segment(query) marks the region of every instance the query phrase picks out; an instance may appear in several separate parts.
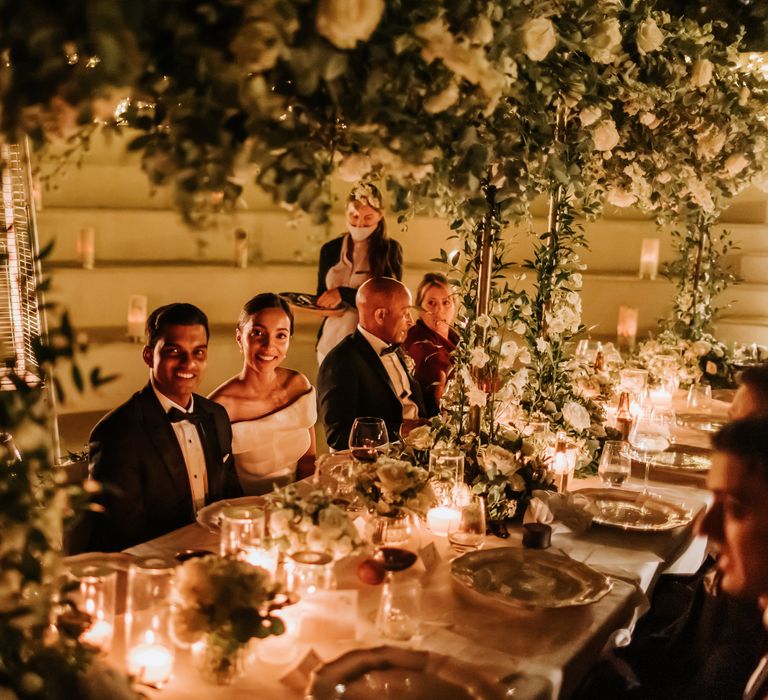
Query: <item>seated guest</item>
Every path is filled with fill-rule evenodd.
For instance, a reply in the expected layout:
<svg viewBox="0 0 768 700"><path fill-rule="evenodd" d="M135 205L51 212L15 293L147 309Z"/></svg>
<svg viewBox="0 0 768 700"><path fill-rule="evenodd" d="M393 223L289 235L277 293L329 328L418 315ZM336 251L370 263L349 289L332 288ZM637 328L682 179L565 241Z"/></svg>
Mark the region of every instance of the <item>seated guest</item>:
<svg viewBox="0 0 768 700"><path fill-rule="evenodd" d="M320 367L318 377L319 409L324 423L328 445L334 449L346 449L352 425L356 417L369 416L381 418L385 421L390 439L396 439L403 422L426 417L419 385L410 374L399 344L403 341L412 322L410 314L411 296L407 288L397 280L385 277L378 277L365 281L358 290L356 300L360 321L356 331L348 336L329 352Z"/></svg>
<svg viewBox="0 0 768 700"><path fill-rule="evenodd" d="M107 486L98 499L105 511L94 518L89 548L110 551L125 549L193 522L198 509L213 501L242 494L231 453L231 429L227 413L221 406L193 393L200 381L207 364L209 334L207 316L192 304L174 303L155 309L147 319L143 360L149 367L150 380L145 387L102 419L90 435L90 476Z"/></svg>
<svg viewBox="0 0 768 700"><path fill-rule="evenodd" d="M427 414L434 417L439 411L439 405L452 364L451 355L458 341L458 335L451 326L455 318L456 312L455 302L446 277L439 273L427 273L419 285L416 296L416 304L419 308L419 318L414 326L409 329L403 348L413 358L415 365L413 373L421 388Z"/></svg>
<svg viewBox="0 0 768 700"><path fill-rule="evenodd" d="M294 324L293 314L287 303L279 295L264 293L256 296L246 303L240 314L235 338L243 356L243 366L240 373L229 379L216 389L209 398L225 407L232 423L233 445L239 479L246 494L261 494L272 490L274 484L282 485L313 474L316 450L314 425L317 418L315 390L301 373L281 366L288 352Z"/></svg>
<svg viewBox="0 0 768 700"><path fill-rule="evenodd" d="M739 378L739 385L728 412L730 420L737 420L752 415L768 415L768 364L755 367L751 367L743 371Z"/></svg>

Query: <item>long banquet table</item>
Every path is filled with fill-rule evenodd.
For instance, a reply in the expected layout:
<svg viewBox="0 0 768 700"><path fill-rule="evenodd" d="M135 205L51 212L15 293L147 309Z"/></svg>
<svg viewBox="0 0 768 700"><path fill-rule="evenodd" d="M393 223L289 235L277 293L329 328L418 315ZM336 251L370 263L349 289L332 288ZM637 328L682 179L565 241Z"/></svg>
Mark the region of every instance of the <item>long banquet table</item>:
<svg viewBox="0 0 768 700"><path fill-rule="evenodd" d="M660 574L685 551L675 566L676 573L695 572L704 557L703 543L693 536L693 524L665 532L638 533L595 527L580 535L554 527L552 549L563 552L611 576L615 582L608 596L589 606L548 610L517 609L497 604L477 605L468 601L453 588L449 568L449 551L445 538L435 537L422 528L420 534L422 547L432 541L440 557L423 573L422 636L405 644L414 648L449 655L484 668L499 679L516 673L525 674L516 697L569 697L604 647L618 635L627 636L638 616L647 609L647 597ZM310 649L325 662L353 649L378 646L388 642L377 635L373 622L381 588L363 584L356 578L356 559L337 564L338 588L357 592L356 633L334 634L334 613L330 609L323 624L327 633L307 642L299 640L297 657L282 666L257 659L246 677L227 688L212 687L200 679L186 651L178 651L173 679L162 689L149 691L151 697L173 700L232 698L299 698L307 677L299 671L290 672ZM130 549L126 553L137 556L171 556L183 549L218 549L218 536L195 523ZM652 482L653 491L688 505L696 513L705 506L706 492L693 486ZM484 547L521 547L521 529L514 529L507 540L489 537ZM575 481L573 489L600 486L597 478ZM112 660L120 666L123 653L118 643L112 650ZM288 674L293 681L292 686L281 680Z"/></svg>

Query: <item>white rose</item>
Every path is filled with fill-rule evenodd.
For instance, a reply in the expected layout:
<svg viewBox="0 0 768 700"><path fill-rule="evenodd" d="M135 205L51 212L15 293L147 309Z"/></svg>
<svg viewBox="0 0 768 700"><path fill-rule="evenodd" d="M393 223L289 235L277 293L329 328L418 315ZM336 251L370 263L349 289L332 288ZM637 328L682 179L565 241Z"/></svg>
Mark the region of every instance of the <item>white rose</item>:
<svg viewBox="0 0 768 700"><path fill-rule="evenodd" d="M512 368L518 356L519 350L518 344L514 341L507 341L502 344L501 351L501 367L507 369Z"/></svg>
<svg viewBox="0 0 768 700"><path fill-rule="evenodd" d="M727 174L733 177L742 171L750 163L743 154L732 154L725 162L724 167Z"/></svg>
<svg viewBox="0 0 768 700"><path fill-rule="evenodd" d="M636 196L632 193L622 188L611 186L609 189L607 196L607 201L612 205L623 208L633 205L636 201Z"/></svg>
<svg viewBox="0 0 768 700"><path fill-rule="evenodd" d="M380 482L383 489L395 495L399 494L411 487L413 483L409 477L409 469L406 463L392 460L379 466L376 471L377 478Z"/></svg>
<svg viewBox="0 0 768 700"><path fill-rule="evenodd" d="M491 21L485 16L479 16L470 25L468 36L471 41L476 44L486 45L492 41L494 35Z"/></svg>
<svg viewBox="0 0 768 700"><path fill-rule="evenodd" d="M649 53L658 50L662 45L664 41L664 34L659 28L654 19L648 18L641 23L637 33L637 43L638 49L641 54Z"/></svg>
<svg viewBox="0 0 768 700"><path fill-rule="evenodd" d="M318 525L324 536L330 539L337 539L343 535L348 529L348 517L345 511L334 505L330 505L320 511L318 518Z"/></svg>
<svg viewBox="0 0 768 700"><path fill-rule="evenodd" d="M481 368L485 366L490 359L489 355L485 352L483 348L473 348L470 352L470 366L477 368Z"/></svg>
<svg viewBox="0 0 768 700"><path fill-rule="evenodd" d="M483 329L487 329L491 326L492 322L491 317L487 314L483 314L478 316L476 320L476 325Z"/></svg>
<svg viewBox="0 0 768 700"><path fill-rule="evenodd" d="M474 384L472 384L467 386L467 398L470 406L476 406L481 408L485 407L487 400L487 396L485 392Z"/></svg>
<svg viewBox="0 0 768 700"><path fill-rule="evenodd" d="M712 212L714 209L714 202L711 193L703 182L697 178L691 176L687 182L688 191L694 201L706 212Z"/></svg>
<svg viewBox="0 0 768 700"><path fill-rule="evenodd" d="M667 171L663 171L658 174L656 178L659 183L665 184L671 180L671 176Z"/></svg>
<svg viewBox="0 0 768 700"><path fill-rule="evenodd" d="M709 84L709 83L712 78L714 66L709 59L699 59L693 62L690 81L693 87L704 87Z"/></svg>
<svg viewBox="0 0 768 700"><path fill-rule="evenodd" d="M602 111L598 106L587 106L579 114L579 118L582 126L587 127L593 124L600 118Z"/></svg>
<svg viewBox="0 0 768 700"><path fill-rule="evenodd" d="M694 343L692 347L694 353L698 356L702 356L707 354L711 351L712 347L711 343L703 340L699 340Z"/></svg>
<svg viewBox="0 0 768 700"><path fill-rule="evenodd" d="M592 60L599 63L611 63L620 55L622 36L618 19L614 18L603 21L597 25L586 41L586 51Z"/></svg>
<svg viewBox="0 0 768 700"><path fill-rule="evenodd" d="M540 61L544 59L556 45L557 41L557 36L555 28L553 24L549 19L542 17L537 17L526 22L522 28L522 33L523 51L528 58L533 61Z"/></svg>
<svg viewBox="0 0 768 700"><path fill-rule="evenodd" d="M591 421L588 411L580 404L572 401L567 403L563 406L562 413L563 417L566 422L573 427L576 431L581 432L589 428Z"/></svg>
<svg viewBox="0 0 768 700"><path fill-rule="evenodd" d="M356 153L345 157L337 171L339 177L346 182L357 182L370 172L372 168L372 160L366 155Z"/></svg>
<svg viewBox="0 0 768 700"><path fill-rule="evenodd" d="M658 127L661 121L655 114L651 112L644 111L640 113L639 119L642 124L649 127L649 128L654 129Z"/></svg>
<svg viewBox="0 0 768 700"><path fill-rule="evenodd" d="M431 448L434 442L433 436L429 425L425 425L412 429L404 439L405 443L417 450L423 450Z"/></svg>
<svg viewBox="0 0 768 700"><path fill-rule="evenodd" d="M439 93L432 95L425 99L424 104L425 111L431 114L435 114L444 111L450 107L458 100L459 94L458 86L452 82L447 88Z"/></svg>
<svg viewBox="0 0 768 700"><path fill-rule="evenodd" d="M726 134L721 130L713 127L701 134L697 134L697 152L700 158L704 160L711 160L719 154L725 144L726 138Z"/></svg>
<svg viewBox="0 0 768 700"><path fill-rule="evenodd" d="M353 49L358 41L366 41L373 33L380 21L384 8L384 0L319 0L316 19L317 32L324 37L338 48L343 49Z"/></svg>
<svg viewBox="0 0 768 700"><path fill-rule="evenodd" d="M740 106L746 106L748 102L751 93L747 86L743 86L740 91L739 98L738 102Z"/></svg>
<svg viewBox="0 0 768 700"><path fill-rule="evenodd" d="M615 125L612 119L605 119L598 124L593 133L593 140L596 149L603 152L612 150L619 143L619 135Z"/></svg>

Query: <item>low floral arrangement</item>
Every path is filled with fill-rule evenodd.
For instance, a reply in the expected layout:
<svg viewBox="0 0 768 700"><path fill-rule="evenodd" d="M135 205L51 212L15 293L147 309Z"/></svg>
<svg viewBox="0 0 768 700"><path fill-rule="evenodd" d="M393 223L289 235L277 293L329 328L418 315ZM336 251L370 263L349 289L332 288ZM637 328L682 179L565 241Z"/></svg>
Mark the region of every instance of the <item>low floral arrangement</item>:
<svg viewBox="0 0 768 700"><path fill-rule="evenodd" d="M402 456L420 465L428 465L430 450L435 447L457 446L465 452L465 479L470 486L474 494L484 496L490 529L499 536L507 536L505 521L523 514L534 490L554 490L541 454L533 439L523 438L520 434L507 430L500 430L495 434L496 443L482 446L470 433L465 441L457 445L450 437L446 424L437 417L432 423L415 429L404 438L404 450Z"/></svg>
<svg viewBox="0 0 768 700"><path fill-rule="evenodd" d="M268 572L245 562L213 555L188 560L177 568L172 598L172 623L175 636L182 643L194 644L202 648L201 671L210 679L220 683L227 682L238 662L239 653L243 651L251 639L283 634L284 628L282 620L270 614L278 589Z"/></svg>
<svg viewBox="0 0 768 700"><path fill-rule="evenodd" d="M379 457L375 463L359 463L355 468L352 478L354 488L368 510L380 516L395 517L407 513L423 516L433 503L434 498L430 484L428 470L403 459L396 459L388 457Z"/></svg>
<svg viewBox="0 0 768 700"><path fill-rule="evenodd" d="M768 362L768 347L756 343L748 344L734 343L732 354L732 364L735 366L746 366Z"/></svg>
<svg viewBox="0 0 768 700"><path fill-rule="evenodd" d="M346 511L341 507L333 503L331 497L322 491L315 490L301 496L295 486L290 485L273 493L268 497L272 507L269 519L269 531L273 540L282 551L289 552L304 550L322 551L332 555L334 559L340 559L355 552L363 543L358 531Z"/></svg>
<svg viewBox="0 0 768 700"><path fill-rule="evenodd" d="M657 336L640 344L636 353L636 363L649 370L649 379L654 382L661 378L655 375L656 365L654 361L658 355L671 355L677 358L680 386L684 388L699 382L707 383L716 388L733 386L734 381L732 359L727 346L710 334L704 332L696 341L682 338L670 330L665 330Z"/></svg>

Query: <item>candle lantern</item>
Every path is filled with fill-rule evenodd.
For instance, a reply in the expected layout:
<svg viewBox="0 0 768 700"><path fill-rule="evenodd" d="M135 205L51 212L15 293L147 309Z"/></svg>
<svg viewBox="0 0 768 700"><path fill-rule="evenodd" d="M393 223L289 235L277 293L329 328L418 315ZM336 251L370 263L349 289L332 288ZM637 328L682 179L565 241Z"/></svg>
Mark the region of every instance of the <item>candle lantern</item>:
<svg viewBox="0 0 768 700"><path fill-rule="evenodd" d="M174 659L174 647L170 631L170 602L174 576L175 562L158 557L140 558L132 563L129 571L126 619L126 664L128 673L138 682L158 688L168 682L172 674Z"/></svg>
<svg viewBox="0 0 768 700"><path fill-rule="evenodd" d="M561 493L565 493L569 491L571 480L575 471L577 456L577 452L576 447L568 442L565 433L559 432L556 441L554 448L550 448L549 476L553 479L556 490Z"/></svg>
<svg viewBox="0 0 768 700"><path fill-rule="evenodd" d="M255 507L229 507L223 509L221 515L220 538L220 556L236 558L264 569L274 577L277 571L278 561L278 550L275 546L266 547L266 514L262 509Z"/></svg>
<svg viewBox="0 0 768 700"><path fill-rule="evenodd" d="M635 308L621 305L619 308L617 330L617 343L620 348L631 350L634 348L637 335L639 310Z"/></svg>
<svg viewBox="0 0 768 700"><path fill-rule="evenodd" d="M452 448L435 448L430 451L430 477L435 495L439 505L448 506L453 505L453 492L455 487L464 482L464 453L460 450Z"/></svg>
<svg viewBox="0 0 768 700"><path fill-rule="evenodd" d="M147 316L148 298L143 295L136 294L129 296L127 319L127 328L128 336L131 341L144 341Z"/></svg>
<svg viewBox="0 0 768 700"><path fill-rule="evenodd" d="M249 259L249 240L247 231L243 229L236 229L234 236L234 256L235 266L243 269L247 268Z"/></svg>
<svg viewBox="0 0 768 700"><path fill-rule="evenodd" d="M641 252L640 261L639 276L642 280L646 278L653 280L657 277L659 258L660 239L656 238L643 238L641 245Z"/></svg>
<svg viewBox="0 0 768 700"><path fill-rule="evenodd" d="M111 648L114 635L117 571L105 566L84 565L75 567L70 571L71 575L78 583L78 587L73 596L86 625L79 637L80 641L107 653Z"/></svg>
<svg viewBox="0 0 768 700"><path fill-rule="evenodd" d="M84 269L93 269L95 265L95 240L96 236L94 227L85 227L80 229L77 239L77 253L78 259Z"/></svg>

